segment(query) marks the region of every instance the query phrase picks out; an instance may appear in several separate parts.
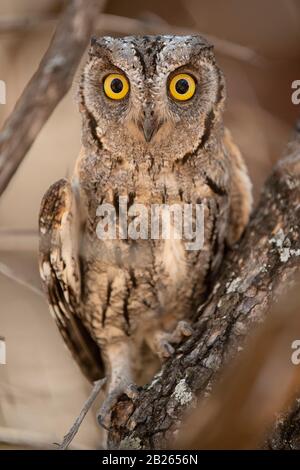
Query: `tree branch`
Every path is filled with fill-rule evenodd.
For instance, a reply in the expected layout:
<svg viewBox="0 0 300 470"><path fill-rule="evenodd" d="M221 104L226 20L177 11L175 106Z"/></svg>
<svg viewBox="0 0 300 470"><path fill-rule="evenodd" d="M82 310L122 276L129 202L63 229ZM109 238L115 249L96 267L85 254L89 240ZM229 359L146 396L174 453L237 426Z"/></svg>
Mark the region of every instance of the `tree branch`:
<svg viewBox="0 0 300 470"><path fill-rule="evenodd" d="M237 355L246 337L253 326L264 320L270 306L279 295L291 285L300 266L300 244L299 221L300 199L300 141L299 136L289 146L286 156L276 165L264 188L259 204L240 243L231 251L227 253L213 289L206 302L194 314L194 335L176 350L175 355L165 365L149 386L145 386L137 399L133 401L125 397L120 400L113 410L109 443L110 447L129 446L152 448L165 448L168 442L174 440L174 432L178 427L184 411L192 403L197 395L200 399L209 394L222 368L231 359Z"/></svg>
<svg viewBox="0 0 300 470"><path fill-rule="evenodd" d="M57 19L57 14L44 14L42 15L31 16L21 17L6 17L0 16L0 34L15 33L23 33L27 31L31 31L36 28L40 29L45 27L45 24L54 24Z"/></svg>
<svg viewBox="0 0 300 470"><path fill-rule="evenodd" d="M71 0L59 22L49 47L42 60L38 69L26 87L10 116L5 123L0 136L0 195L1 195L43 126L57 105L69 89L72 83L73 77L82 56L85 50L97 19L99 7L104 5L104 0L100 3L95 0Z"/></svg>
<svg viewBox="0 0 300 470"><path fill-rule="evenodd" d="M58 449L56 445L51 443L57 441L57 436L50 434L45 434L38 432L30 430L24 429L18 429L2 427L0 425L0 449L3 450L1 445L4 444L12 449L21 448L21 449L40 450L53 450ZM80 445L72 446L71 444L70 449L75 450L87 450L87 446Z"/></svg>
<svg viewBox="0 0 300 470"><path fill-rule="evenodd" d="M78 431L81 424L87 413L103 387L107 379L103 379L95 382L92 390L90 395L86 401L79 415L76 419L74 423L68 432L64 437L62 444L59 445L58 450L66 450L69 446Z"/></svg>
<svg viewBox="0 0 300 470"><path fill-rule="evenodd" d="M278 417L278 413L284 411L295 400L295 391L299 392L300 382L299 368L295 366L295 359L299 354L294 352L295 332L300 332L300 317L299 313L300 297L300 284L297 278L294 288L287 293L279 302L274 304L265 321L255 329L254 334L250 334L242 351L227 367L210 396L201 400L197 406L188 416L175 440L175 446L185 449L252 449L262 446L273 425L275 416L278 422L283 422Z"/></svg>

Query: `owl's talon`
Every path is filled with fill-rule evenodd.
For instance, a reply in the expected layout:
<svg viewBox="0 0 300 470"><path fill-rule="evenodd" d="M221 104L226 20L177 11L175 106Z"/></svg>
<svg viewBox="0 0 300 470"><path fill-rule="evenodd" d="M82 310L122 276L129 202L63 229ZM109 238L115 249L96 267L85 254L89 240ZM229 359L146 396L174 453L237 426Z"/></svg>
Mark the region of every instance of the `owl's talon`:
<svg viewBox="0 0 300 470"><path fill-rule="evenodd" d="M161 330L157 330L154 335L148 338L148 343L151 349L157 354L161 361L163 361L167 359L173 355L175 351L173 345L179 344L183 339L192 335L193 330L190 324L186 321L179 321L176 327L173 332L169 333Z"/></svg>
<svg viewBox="0 0 300 470"><path fill-rule="evenodd" d="M124 391L124 393L129 397L127 398L133 399L137 398L137 397L139 393L138 388L135 384L132 383L128 385Z"/></svg>
<svg viewBox="0 0 300 470"><path fill-rule="evenodd" d="M177 344L181 342L185 337L190 337L193 333L193 329L190 324L186 321L182 320L183 321L179 321L174 331L170 334L170 339L168 340L172 343Z"/></svg>
<svg viewBox="0 0 300 470"><path fill-rule="evenodd" d="M170 357L174 354L175 350L171 344L167 341L161 341L160 345L158 347L158 354L161 359L166 359Z"/></svg>
<svg viewBox="0 0 300 470"><path fill-rule="evenodd" d="M111 419L111 411L113 407L117 402L121 395L124 394L128 396L128 398L133 399L138 396L138 389L136 385L132 383L127 384L123 384L109 392L102 405L98 411L96 416L99 425L108 431L110 427Z"/></svg>

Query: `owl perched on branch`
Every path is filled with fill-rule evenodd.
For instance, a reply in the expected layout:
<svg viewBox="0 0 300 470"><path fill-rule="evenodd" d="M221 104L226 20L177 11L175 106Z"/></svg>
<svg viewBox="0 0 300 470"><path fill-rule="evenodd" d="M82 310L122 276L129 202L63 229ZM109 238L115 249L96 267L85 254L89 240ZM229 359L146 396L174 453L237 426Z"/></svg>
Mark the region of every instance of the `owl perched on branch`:
<svg viewBox="0 0 300 470"><path fill-rule="evenodd" d="M87 63L83 71L79 94L79 104L82 117L82 147L71 181L62 179L51 186L43 199L40 214L40 271L52 313L65 341L85 375L92 381L104 375L108 376L107 397L100 411L99 421L108 425L111 407L122 393L133 395L137 393L134 385L137 372L143 361L142 349L146 344L162 361L173 353L173 346L192 333L188 320L190 314L203 299L221 263L225 245L231 245L239 239L248 220L252 202L250 181L242 157L223 124L225 93L224 76L216 64L212 46L199 36L146 36L118 38L105 37L92 40ZM167 217L165 210L171 206L179 211L191 205L202 205L202 245L196 249L187 249L187 236L179 237L174 217ZM141 217L135 212L137 207L151 214L153 207L162 207L162 220L172 233L169 237L153 236L148 218L141 230ZM136 236L127 236L130 223L134 226ZM104 222L112 226L112 231L103 229ZM195 213L189 212L195 229ZM106 208L113 208L112 212L105 216Z"/></svg>

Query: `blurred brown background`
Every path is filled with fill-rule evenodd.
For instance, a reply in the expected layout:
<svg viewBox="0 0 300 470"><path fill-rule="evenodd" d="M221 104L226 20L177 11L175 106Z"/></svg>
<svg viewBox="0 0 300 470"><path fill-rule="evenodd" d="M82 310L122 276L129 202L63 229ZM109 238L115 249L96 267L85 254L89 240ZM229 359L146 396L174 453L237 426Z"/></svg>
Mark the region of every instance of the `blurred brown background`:
<svg viewBox="0 0 300 470"><path fill-rule="evenodd" d="M80 121L75 99L77 78L71 91L56 109L0 200L0 334L7 340L7 365L0 365L0 436L18 436L52 442L61 438L78 412L90 388L65 349L49 313L44 298L25 284L39 288L36 257L37 245L37 216L42 195L53 181L71 173L80 145ZM215 38L217 58L227 77L228 97L226 122L246 159L253 182L256 200L263 182L287 142L293 124L300 111L300 106L291 104L292 82L300 78L300 2L296 0L176 0L129 1L107 0L104 14L119 15L99 22L103 34L131 34L129 18L139 18L140 32L148 33L152 25L162 33L169 31L171 24L183 32L190 29ZM49 43L58 16L65 3L58 0L0 0L0 79L5 81L7 86L7 105L0 105L0 127L36 68ZM99 433L93 415L89 414L74 444L93 447L99 445ZM1 31L1 19L36 18L34 25L7 32Z"/></svg>

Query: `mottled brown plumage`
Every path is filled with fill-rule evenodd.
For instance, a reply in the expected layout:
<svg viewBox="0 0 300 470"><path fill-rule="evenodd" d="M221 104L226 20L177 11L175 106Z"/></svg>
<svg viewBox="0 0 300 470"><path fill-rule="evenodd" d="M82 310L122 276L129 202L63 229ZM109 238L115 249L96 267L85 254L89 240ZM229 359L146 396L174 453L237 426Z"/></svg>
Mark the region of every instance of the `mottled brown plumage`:
<svg viewBox="0 0 300 470"><path fill-rule="evenodd" d="M141 356L141 347L145 343L163 359L172 353L172 344L192 333L186 321L194 307L204 299L207 289L220 265L226 242L230 245L239 239L248 220L251 207L251 186L243 160L223 124L225 89L223 74L217 66L212 48L204 39L194 36L103 38L92 41L89 58L82 76L79 97L83 121L82 146L71 183L61 180L50 188L43 201L40 216L41 247L40 252L41 273L52 311L65 340L84 373L93 380L103 372L102 359L109 379L108 397L100 415L107 415L112 404L122 392L136 393L132 386ZM99 205L109 203L118 209L121 196L128 198L128 207L138 202L148 208L153 204L202 204L204 208L204 246L201 250L190 251L185 249L184 240L171 239L167 240L100 240L96 233L99 217L96 212ZM196 83L196 92L188 101L177 101L170 95L169 82L178 72L192 75ZM128 80L130 91L123 100L112 100L104 94L103 82L109 73L122 73Z"/></svg>

